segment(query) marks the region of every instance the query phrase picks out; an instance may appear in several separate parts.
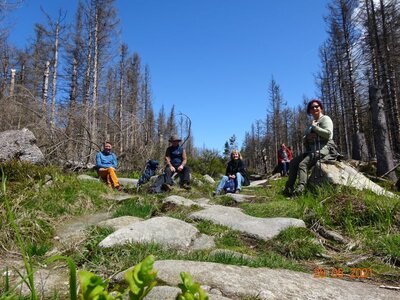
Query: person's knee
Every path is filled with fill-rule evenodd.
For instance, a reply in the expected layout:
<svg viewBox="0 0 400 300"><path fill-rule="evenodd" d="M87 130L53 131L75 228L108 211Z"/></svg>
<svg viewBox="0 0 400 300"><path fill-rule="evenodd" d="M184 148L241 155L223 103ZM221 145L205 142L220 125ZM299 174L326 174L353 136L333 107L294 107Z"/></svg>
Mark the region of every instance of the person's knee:
<svg viewBox="0 0 400 300"><path fill-rule="evenodd" d="M302 160L299 164L299 169L307 170L308 165L309 161L310 160L306 158Z"/></svg>

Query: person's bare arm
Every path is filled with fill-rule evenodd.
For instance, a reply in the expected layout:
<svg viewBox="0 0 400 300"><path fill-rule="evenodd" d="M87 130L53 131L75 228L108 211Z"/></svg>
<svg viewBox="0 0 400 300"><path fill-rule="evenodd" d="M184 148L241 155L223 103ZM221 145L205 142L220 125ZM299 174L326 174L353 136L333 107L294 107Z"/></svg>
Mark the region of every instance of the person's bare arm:
<svg viewBox="0 0 400 300"><path fill-rule="evenodd" d="M187 157L186 152L187 151L183 150L182 155L182 162L180 166L178 168L179 172L180 171L183 169L187 162Z"/></svg>

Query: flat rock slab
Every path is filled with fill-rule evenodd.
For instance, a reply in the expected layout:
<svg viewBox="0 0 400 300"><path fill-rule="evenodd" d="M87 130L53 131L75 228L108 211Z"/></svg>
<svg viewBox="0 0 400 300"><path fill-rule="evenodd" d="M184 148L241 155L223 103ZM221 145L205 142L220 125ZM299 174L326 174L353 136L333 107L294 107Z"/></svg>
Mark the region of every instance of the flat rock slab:
<svg viewBox="0 0 400 300"><path fill-rule="evenodd" d="M115 230L117 230L130 225L137 222L143 221L143 219L141 218L136 217L132 216L122 216L120 217L114 218L99 222L97 225L99 226L106 227L110 227L114 229Z"/></svg>
<svg viewBox="0 0 400 300"><path fill-rule="evenodd" d="M395 291L380 289L376 286L370 284L354 281L348 281L339 279L325 278L314 278L312 274L298 272L287 270L280 270L265 268L253 268L242 266L227 265L214 263L188 261L166 260L155 261L154 269L158 270L158 278L170 286L175 286L181 281L180 276L180 272L189 272L194 281L198 282L203 286L209 286L217 289L222 292L222 295L231 299L240 299L253 297L255 299L274 299L278 300L285 299L325 300L372 299L385 299L389 300L400 299L400 293Z"/></svg>
<svg viewBox="0 0 400 300"><path fill-rule="evenodd" d="M255 198L256 197L252 195L240 194L232 193L228 193L224 195L227 196L231 198L236 202L239 203L248 202L253 201L251 200Z"/></svg>
<svg viewBox="0 0 400 300"><path fill-rule="evenodd" d="M136 187L138 180L139 179L125 178L118 178L118 179L120 183L121 184L127 187ZM76 177L81 180L87 180L100 181L99 178L83 174L79 175Z"/></svg>
<svg viewBox="0 0 400 300"><path fill-rule="evenodd" d="M210 204L210 199L206 198L198 198L193 200L198 206L202 207L206 208L204 207L208 207L213 204Z"/></svg>
<svg viewBox="0 0 400 300"><path fill-rule="evenodd" d="M61 227L56 230L57 238L61 243L68 244L72 244L81 240L85 239L85 231L89 226L96 225L100 222L109 219L112 215L109 213L100 213L96 214L79 217L73 218L67 222Z"/></svg>
<svg viewBox="0 0 400 300"><path fill-rule="evenodd" d="M188 207L197 205L197 203L191 200L181 196L176 195L172 195L163 199L162 202L163 204L170 203L180 206L183 206Z"/></svg>
<svg viewBox="0 0 400 300"><path fill-rule="evenodd" d="M247 187L257 187L265 185L268 181L268 179L262 179L264 180L259 180L251 181L249 186Z"/></svg>
<svg viewBox="0 0 400 300"><path fill-rule="evenodd" d="M163 199L162 202L164 204L171 203L176 205L189 207L191 206L208 207L210 206L209 202L210 200L206 198L200 198L192 200L181 196L176 195L172 195Z"/></svg>
<svg viewBox="0 0 400 300"><path fill-rule="evenodd" d="M181 289L177 287L163 286L155 286L145 298L145 300L175 300L177 295L181 292ZM212 294L215 290L210 287L204 286L200 287L208 294L209 298L209 300L230 300L230 298L227 298L217 294Z"/></svg>
<svg viewBox="0 0 400 300"><path fill-rule="evenodd" d="M126 200L131 199L135 196L124 193L107 193L107 194L100 195L103 199L117 202L121 202Z"/></svg>
<svg viewBox="0 0 400 300"><path fill-rule="evenodd" d="M203 240L204 236L192 225L180 220L168 217L156 217L140 222L138 222L122 228L113 233L100 242L99 246L105 248L128 243L146 243L155 242L172 248L189 250L194 247L199 250L199 246L195 241L199 239ZM215 244L201 242L205 245L203 249L215 248Z"/></svg>
<svg viewBox="0 0 400 300"><path fill-rule="evenodd" d="M118 178L118 179L120 183L121 184L127 187L136 187L138 182L138 179L128 178Z"/></svg>
<svg viewBox="0 0 400 300"><path fill-rule="evenodd" d="M279 234L280 232L289 227L306 227L304 221L299 219L279 217L275 218L259 218L250 216L245 214L238 208L228 207L219 205L215 205L203 210L190 214L190 217L196 220L208 220L214 223L226 226L262 240L268 240Z"/></svg>

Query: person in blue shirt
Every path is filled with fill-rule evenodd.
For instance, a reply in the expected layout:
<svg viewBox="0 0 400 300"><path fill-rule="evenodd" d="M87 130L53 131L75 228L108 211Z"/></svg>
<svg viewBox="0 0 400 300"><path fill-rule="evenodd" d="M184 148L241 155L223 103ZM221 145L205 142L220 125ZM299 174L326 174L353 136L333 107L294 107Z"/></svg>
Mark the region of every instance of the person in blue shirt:
<svg viewBox="0 0 400 300"><path fill-rule="evenodd" d="M173 174L177 173L180 178L180 186L186 189L190 189L190 170L186 164L187 162L187 158L185 150L182 146L178 144L182 141L178 136L174 134L168 141L172 144L166 149L165 160L167 165L165 169L165 181L168 186L173 184L172 178Z"/></svg>
<svg viewBox="0 0 400 300"><path fill-rule="evenodd" d="M116 155L112 151L112 144L109 142L105 142L103 145L103 150L98 152L96 155L96 169L99 177L104 181L105 181L110 188L120 191L122 190L122 186L120 184L116 174L116 170L118 165Z"/></svg>

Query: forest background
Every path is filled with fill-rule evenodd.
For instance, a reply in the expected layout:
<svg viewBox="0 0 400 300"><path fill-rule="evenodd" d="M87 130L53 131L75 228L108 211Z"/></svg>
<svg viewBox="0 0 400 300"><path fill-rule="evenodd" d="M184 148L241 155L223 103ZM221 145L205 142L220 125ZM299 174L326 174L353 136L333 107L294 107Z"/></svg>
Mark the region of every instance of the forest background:
<svg viewBox="0 0 400 300"><path fill-rule="evenodd" d="M32 130L49 162L62 163L67 161L82 162L91 162L102 141L109 140L114 144L122 169L140 170L148 158L162 159L170 134L175 133L187 138L185 146L191 158L207 162L224 158L234 148L238 147L235 134L226 143L223 155L212 149L194 147L191 131L190 117L176 112L174 107L167 113L162 106L159 112L154 111L152 101L150 67L142 64L140 53L130 53L126 44L119 45L117 53L112 46L118 29L119 22L114 0L93 0L79 2L73 24L66 24L62 10L56 17L44 14L44 23L35 25L35 36L28 48L20 49L9 43L10 29L1 25L0 39L1 61L0 77L1 131L26 127ZM377 160L379 176L393 168L400 155L400 117L399 113L400 71L400 0L331 0L325 18L329 38L320 46L319 55L322 69L316 75L317 96L322 100L326 112L334 121L335 141L344 157L367 161ZM246 134L241 150L250 169L255 173L269 173L276 166L276 153L280 143L284 142L292 147L295 154L301 152L304 127L308 122L304 104L311 100L304 97L303 104L296 107L288 107L278 82L273 77L267 87L266 119L255 120ZM0 1L2 16L10 10L17 9L23 2ZM395 180L396 174L392 172L388 175Z"/></svg>

